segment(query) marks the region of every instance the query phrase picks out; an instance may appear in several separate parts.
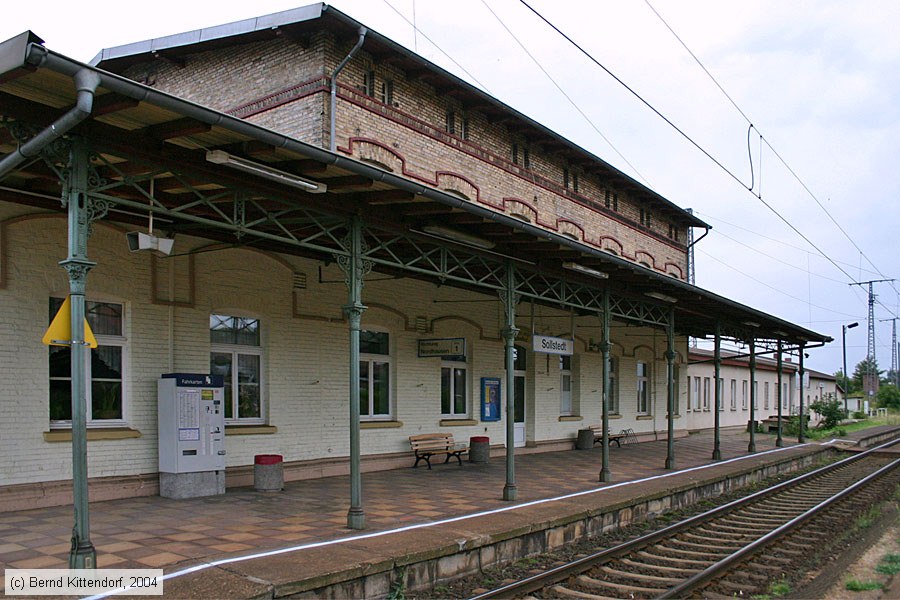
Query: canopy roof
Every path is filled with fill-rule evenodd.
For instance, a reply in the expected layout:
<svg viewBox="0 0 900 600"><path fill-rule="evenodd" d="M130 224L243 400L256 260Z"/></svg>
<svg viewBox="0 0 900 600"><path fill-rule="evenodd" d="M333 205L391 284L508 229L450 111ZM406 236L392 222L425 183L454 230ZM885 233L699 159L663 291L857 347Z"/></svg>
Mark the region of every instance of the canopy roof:
<svg viewBox="0 0 900 600"><path fill-rule="evenodd" d="M826 343L832 339L674 278L456 196L165 93L48 50L34 33L27 32L0 44L0 117L10 125L0 131L0 154L12 155L23 140L51 125L76 104L75 73L86 70L100 77L91 115L70 131L84 138L97 154L94 165L102 181L95 193L115 204L106 218L143 225L150 206L169 231L321 259L346 253L341 239L348 218L360 214L367 225L368 259L379 272L430 279L478 291L497 287L498 271L504 264L516 265L524 297L585 313L597 312L598 298L607 293L613 300L615 318L661 326L673 310L677 333L701 337L719 332L735 339L781 340L790 344ZM60 176L52 156L45 151L44 158L24 162L0 181L0 200L60 210ZM209 150L218 150L328 187L325 193L309 193L264 176L251 176L207 159ZM490 248L480 247L480 240L490 240Z"/></svg>

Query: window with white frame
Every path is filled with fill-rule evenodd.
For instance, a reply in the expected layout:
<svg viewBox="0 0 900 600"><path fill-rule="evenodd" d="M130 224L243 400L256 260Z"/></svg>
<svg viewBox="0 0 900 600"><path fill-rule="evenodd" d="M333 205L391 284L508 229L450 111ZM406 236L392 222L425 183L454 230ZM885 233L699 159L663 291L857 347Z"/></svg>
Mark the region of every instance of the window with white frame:
<svg viewBox="0 0 900 600"><path fill-rule="evenodd" d="M645 362L639 361L636 368L637 382L637 414L649 414L649 365Z"/></svg>
<svg viewBox="0 0 900 600"><path fill-rule="evenodd" d="M691 390L692 398L692 405L694 410L697 411L701 410L701 396L700 392L701 386L701 379L698 375L693 378L693 385Z"/></svg>
<svg viewBox="0 0 900 600"><path fill-rule="evenodd" d="M619 391L618 380L618 360L614 357L610 357L609 362L609 387L608 410L609 414L620 415Z"/></svg>
<svg viewBox="0 0 900 600"><path fill-rule="evenodd" d="M679 364L673 364L673 391L674 393L673 402L674 415L680 415L680 368Z"/></svg>
<svg viewBox="0 0 900 600"><path fill-rule="evenodd" d="M122 304L105 302L85 301L85 317L98 342L98 347L94 349L85 348L85 378L92 383L86 390L86 417L88 426L121 426L125 424L125 367L126 339L124 335L124 317ZM72 415L71 402L71 350L69 346L49 346L49 420L52 428L71 428ZM50 321L56 315L63 303L63 298L50 298Z"/></svg>
<svg viewBox="0 0 900 600"><path fill-rule="evenodd" d="M789 387L788 383L784 382L782 384L782 395L781 400L783 409L787 408L788 404L789 396Z"/></svg>
<svg viewBox="0 0 900 600"><path fill-rule="evenodd" d="M709 398L710 396L710 377L703 377L703 394L702 398L703 408L704 411L708 411L710 406Z"/></svg>
<svg viewBox="0 0 900 600"><path fill-rule="evenodd" d="M360 414L362 419L375 420L389 420L392 416L390 374L390 367L391 363L389 334L385 332L364 330L360 332Z"/></svg>
<svg viewBox="0 0 900 600"><path fill-rule="evenodd" d="M759 407L759 388L758 381L754 379L753 384L753 409L758 411Z"/></svg>
<svg viewBox="0 0 900 600"><path fill-rule="evenodd" d="M572 357L569 355L559 355L560 382L560 415L565 416L569 416L574 414L574 410L572 398L572 376L571 361Z"/></svg>
<svg viewBox="0 0 900 600"><path fill-rule="evenodd" d="M718 394L717 408L720 412L724 410L724 378L719 378L717 390Z"/></svg>
<svg viewBox="0 0 900 600"><path fill-rule="evenodd" d="M210 373L216 375L222 375L224 382L225 419L227 423L240 424L256 424L265 422L265 409L263 405L262 375L263 365L263 351L261 343L260 321L254 318L219 314L210 314Z"/></svg>
<svg viewBox="0 0 900 600"><path fill-rule="evenodd" d="M748 381L743 379L742 384L742 410L747 410L748 406Z"/></svg>
<svg viewBox="0 0 900 600"><path fill-rule="evenodd" d="M764 382L764 410L769 410L769 382L767 381L768 382Z"/></svg>
<svg viewBox="0 0 900 600"><path fill-rule="evenodd" d="M733 411L737 409L737 403L736 405L737 400L736 393L736 380L731 378L730 383L730 407Z"/></svg>
<svg viewBox="0 0 900 600"><path fill-rule="evenodd" d="M457 359L443 358L441 366L441 416L452 418L465 418L469 416L468 387L467 367L464 356Z"/></svg>

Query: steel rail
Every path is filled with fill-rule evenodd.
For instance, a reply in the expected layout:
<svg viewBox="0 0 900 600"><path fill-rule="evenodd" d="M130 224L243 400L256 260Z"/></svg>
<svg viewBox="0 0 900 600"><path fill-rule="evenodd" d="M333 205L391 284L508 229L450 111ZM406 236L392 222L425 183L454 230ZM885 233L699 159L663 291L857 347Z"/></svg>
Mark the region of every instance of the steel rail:
<svg viewBox="0 0 900 600"><path fill-rule="evenodd" d="M880 445L820 468L795 478L788 480L725 504L648 534L540 573L472 597L468 600L484 600L496 598L510 598L525 595L583 573L594 567L632 553L637 549L651 545L670 536L721 516L745 505L761 500L869 457L879 450L898 444L900 440L891 440ZM881 472L882 468L860 481L868 480L873 474ZM851 487L842 491L838 496L842 496Z"/></svg>
<svg viewBox="0 0 900 600"><path fill-rule="evenodd" d="M765 535L734 553L717 562L657 597L658 599L684 598L690 593L717 579L728 571L732 566L746 558L757 553L774 541L796 530L834 504L859 491L870 483L900 466L900 457L874 472L787 522Z"/></svg>

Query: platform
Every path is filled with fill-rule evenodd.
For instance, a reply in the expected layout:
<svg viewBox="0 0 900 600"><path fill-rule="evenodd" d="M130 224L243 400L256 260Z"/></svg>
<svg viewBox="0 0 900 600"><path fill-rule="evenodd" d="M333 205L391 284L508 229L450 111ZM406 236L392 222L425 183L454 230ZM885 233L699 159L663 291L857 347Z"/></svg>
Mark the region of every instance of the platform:
<svg viewBox="0 0 900 600"><path fill-rule="evenodd" d="M735 429L721 432L721 462L712 463L712 432L699 433L675 441L676 471L665 470L666 441L647 442L610 448L611 483L598 483L601 449L517 455L518 501L509 503L500 499L505 480L505 460L495 455L488 464L439 464L430 471L421 467L363 474L363 501L368 529L358 532L346 528L350 484L346 476L291 482L278 494L256 492L251 488L229 489L224 496L181 500L147 497L91 503L91 534L101 568L163 568L168 576L166 597L269 597L315 590L343 579L356 579L346 594L373 596L385 593L394 567L407 566L410 587L432 577L470 570L510 553L535 551L541 544L556 544L591 530L610 528L681 502L689 503L711 490L738 486L743 480L761 477L811 460L828 446L818 443L801 445L786 439L784 448L774 448L774 435L756 435L757 453L747 454L749 434ZM66 568L72 519L71 506L0 513L0 566L19 568ZM879 427L843 437L851 441L900 432L900 427Z"/></svg>

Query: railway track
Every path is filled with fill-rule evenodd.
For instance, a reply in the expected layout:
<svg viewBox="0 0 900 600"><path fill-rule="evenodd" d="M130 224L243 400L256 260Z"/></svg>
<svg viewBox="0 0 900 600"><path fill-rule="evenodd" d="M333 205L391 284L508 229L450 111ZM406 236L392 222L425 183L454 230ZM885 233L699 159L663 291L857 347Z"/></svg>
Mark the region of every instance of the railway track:
<svg viewBox="0 0 900 600"><path fill-rule="evenodd" d="M863 510L891 497L900 481L900 460L877 455L875 451L898 442L890 443L848 458L641 537L477 596L471 600L526 597L599 599L610 598L662 598L750 596L767 592L769 583L789 573L807 569L810 558L836 541L855 521Z"/></svg>

